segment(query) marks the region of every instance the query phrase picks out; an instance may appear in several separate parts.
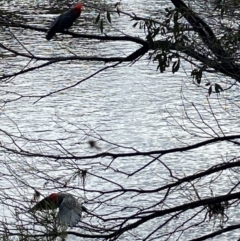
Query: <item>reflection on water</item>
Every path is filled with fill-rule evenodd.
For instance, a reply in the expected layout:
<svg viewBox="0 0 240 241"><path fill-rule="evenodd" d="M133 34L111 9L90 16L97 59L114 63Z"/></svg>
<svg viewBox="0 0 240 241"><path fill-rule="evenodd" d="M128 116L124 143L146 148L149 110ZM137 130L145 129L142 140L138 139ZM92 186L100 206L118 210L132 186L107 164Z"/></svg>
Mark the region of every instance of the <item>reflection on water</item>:
<svg viewBox="0 0 240 241"><path fill-rule="evenodd" d="M190 123L186 123L182 119L183 109L181 97L182 86L190 103L188 107L189 115L197 118L197 113L191 106L191 102L198 103L209 124L215 123L208 111L208 103L205 98L206 92L199 90L189 82L183 69L174 76L170 71L163 74L156 72L156 64L150 63L145 57L133 65L123 64L117 68L109 69L74 87L69 88L109 64L83 61L70 61L57 63L13 78L9 81L1 84L0 90L2 107L1 128L13 134L21 133L36 140L64 140L64 148L77 155L97 153L88 147L84 138L86 133L93 136L97 133L101 138L126 147L133 147L140 151L163 149L179 146L179 140L186 143L194 140L191 135L187 135L182 129L170 128L174 117L178 118L180 124L189 125L189 130L193 127ZM132 51L138 48L138 45L128 42L106 42L77 39L59 34L53 41L46 41L45 33L12 28L10 32L7 30L0 35L1 42L17 51L27 54L31 53L40 57L51 57L75 55L84 56L126 56ZM68 7L59 1L59 12L51 11L58 5L54 1L5 1L0 3L0 8L8 13L13 13L15 18L20 15L30 25L42 27L48 27L53 18ZM93 174L110 178L127 187L154 188L164 184L169 175L160 163L155 163L133 177L129 178L116 176L114 172L105 170L104 165L109 165L110 160L101 160L101 165L97 165L95 160L90 162L84 167L91 168ZM208 167L213 164L213 157L220 155L216 149L210 148L191 152L186 155L175 154L161 159L177 172L188 174ZM122 10L147 16L154 11L155 16L160 13L155 9L163 9L167 1L122 1ZM26 67L34 67L46 61L30 61L23 57L16 57L13 53L11 58L1 58L1 74L10 74ZM87 34L100 34L97 26L93 23L98 11L86 7L81 18L77 21L72 30ZM142 31L137 28L133 30L131 21L126 17L114 15L112 26L106 26L106 31L110 34L118 34L119 30L126 34L137 36L142 36ZM146 162L147 158L139 158L133 161L129 158L122 158L113 163L113 167L131 172ZM110 190L113 186L93 176L87 180L87 189ZM52 150L51 146L29 143L21 143L26 147L43 152L56 154L58 148ZM45 168L52 175L68 173L68 163L62 160L61 167L49 167L47 162ZM148 206L160 198L163 194L159 193L150 197L142 195L142 206ZM38 179L32 181L30 175L25 178L39 190L43 190L46 180ZM235 131L236 121L236 116L229 121L225 131L231 133ZM42 99L38 97L68 87L68 89ZM111 145L107 142L100 143L103 152L109 150ZM223 157L232 146L220 146ZM0 180L0 186L5 186L12 182L4 180ZM216 112L223 120L223 110L219 108ZM1 141L11 145L11 141L3 136ZM173 196L169 203L175 204L177 197ZM118 202L124 205L124 198L118 198ZM212 195L203 188L204 196ZM136 198L132 198L130 202L134 203L140 201ZM233 106L229 102L227 108L232 110ZM19 99L5 104L6 100L12 100ZM80 185L79 180L72 183ZM26 197L31 195L26 190ZM43 159L39 165L43 167ZM211 102L218 103L213 98ZM19 41L14 39L16 35ZM202 128L208 127L203 124Z"/></svg>

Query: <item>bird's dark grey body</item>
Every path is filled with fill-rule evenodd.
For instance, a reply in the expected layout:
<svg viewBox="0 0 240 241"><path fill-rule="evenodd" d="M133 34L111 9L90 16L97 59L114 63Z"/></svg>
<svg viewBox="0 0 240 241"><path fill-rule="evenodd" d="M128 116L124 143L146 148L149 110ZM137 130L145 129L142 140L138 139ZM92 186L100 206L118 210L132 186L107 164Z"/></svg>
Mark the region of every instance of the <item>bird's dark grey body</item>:
<svg viewBox="0 0 240 241"><path fill-rule="evenodd" d="M77 4L75 7L63 13L56 18L50 26L46 36L46 39L49 40L58 32L62 32L64 30L68 30L73 24L80 15L81 13L82 4Z"/></svg>

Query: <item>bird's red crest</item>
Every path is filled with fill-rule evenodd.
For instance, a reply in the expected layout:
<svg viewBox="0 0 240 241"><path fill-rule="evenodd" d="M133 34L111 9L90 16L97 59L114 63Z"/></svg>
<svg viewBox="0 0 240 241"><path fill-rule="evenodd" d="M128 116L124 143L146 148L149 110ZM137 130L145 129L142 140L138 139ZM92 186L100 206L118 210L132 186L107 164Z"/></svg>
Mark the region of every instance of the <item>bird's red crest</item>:
<svg viewBox="0 0 240 241"><path fill-rule="evenodd" d="M49 199L54 202L57 202L58 198L58 193L53 193L49 195Z"/></svg>
<svg viewBox="0 0 240 241"><path fill-rule="evenodd" d="M77 3L74 7L74 9L77 9L81 11L83 8L83 4L81 3Z"/></svg>
<svg viewBox="0 0 240 241"><path fill-rule="evenodd" d="M73 14L77 17L76 18L80 16L82 8L83 8L83 4L81 3L79 3L75 5L72 9Z"/></svg>

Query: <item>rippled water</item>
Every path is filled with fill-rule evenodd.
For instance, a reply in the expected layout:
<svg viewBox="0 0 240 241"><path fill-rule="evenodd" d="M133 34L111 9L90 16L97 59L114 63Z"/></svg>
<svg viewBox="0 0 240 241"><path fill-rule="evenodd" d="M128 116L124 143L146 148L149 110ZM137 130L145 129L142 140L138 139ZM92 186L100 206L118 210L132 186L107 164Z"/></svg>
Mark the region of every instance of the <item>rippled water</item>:
<svg viewBox="0 0 240 241"><path fill-rule="evenodd" d="M191 83L191 78L185 74L191 67L183 63L180 71L173 75L170 70L163 74L156 71L156 64L148 61L145 57L133 64L123 64L118 67L109 69L77 85L79 81L89 76L102 68L111 65L97 62L77 61L61 62L14 78L8 83L1 83L1 102L14 99L22 96L19 100L10 102L2 107L1 128L13 134L19 135L19 132L34 139L59 140L68 139L64 143L65 147L73 153L79 156L83 154L97 153L97 151L90 149L85 140L85 133L95 136L94 130L104 139L112 143L117 143L125 147L133 147L140 151L145 151L170 148L183 145L179 141L190 144L198 140L185 132L174 122L174 118L191 130L194 126L181 118L184 110L181 97L186 95L185 105L189 114L198 121L200 128L208 130L208 124L213 126L214 130L220 134L217 124L209 111L206 90L202 90ZM12 28L12 32L16 35L23 45L16 41L9 41L6 34L0 36L1 42L23 53L30 52L40 57L67 56L74 54L81 56L126 56L139 46L135 44L126 42L117 42L107 43L99 41L90 41L86 43L84 39L74 39L58 34L58 40L45 41L45 33ZM219 145L216 147L206 147L184 154L174 154L161 159L176 172L188 174L207 168L214 164L214 157L224 156L236 151L232 145ZM67 7L61 3L57 4L49 1L6 1L1 3L0 9L9 12L13 12L15 18L20 15L30 25L47 28L53 17ZM155 163L132 177L115 176L114 172L105 170L93 160L82 166L91 168L93 175L102 175L127 187L153 188L162 185L169 174L160 163ZM236 134L238 116L231 101L235 93L227 93L229 101L221 102L224 98L217 100L214 96L208 100L218 106L214 109L217 118L221 121L226 132ZM159 14L156 9L164 8L167 1L122 1L122 10L147 16L152 13ZM98 10L87 8L75 26L73 30L88 34L99 34L99 30L93 22ZM142 32L136 27L133 33L132 22L126 17L120 18L114 14L112 27L106 26L106 34L118 34L117 29L127 34L142 36ZM4 58L0 60L2 65L1 74L9 74L24 67L28 63L24 57L12 57L12 61L5 63ZM132 159L127 157L115 161L111 166L130 172L136 170L136 166L145 163L147 158ZM91 176L87 180L87 189L109 189L115 186ZM57 150L48 146L35 145L27 142L21 144L25 147L55 154ZM28 182L39 190L43 190L47 180L34 180L30 178ZM160 198L153 194L149 200L147 196L141 196L144 205L148 206ZM207 120L203 124L192 104L198 105L202 116ZM57 175L69 172L67 162L63 169L58 169ZM104 142L99 144L103 151L107 151L111 144ZM55 169L51 169L46 163L46 168L50 175L56 175ZM44 61L33 61L28 64L33 67ZM205 197L211 195L209 190L202 188ZM229 113L229 117L220 107L218 100ZM57 92L42 99L39 97L55 91ZM98 160L103 164L108 165L110 160ZM116 1L107 1L106 5L112 6ZM124 206L124 199L119 198L118 202ZM171 203L175 203L177 197L173 195ZM130 202L134 203L142 200L134 198ZM11 142L4 136L2 142ZM1 181L0 186L5 186L7 182ZM224 188L219 189L219 193L225 192ZM204 140L208 135L201 133ZM212 80L217 76L207 76ZM55 12L58 5L62 8ZM26 196L30 197L31 193L26 192ZM66 91L57 91L67 87ZM86 4L94 5L94 1ZM143 229L143 235L147 231ZM226 178L226 183L230 181Z"/></svg>

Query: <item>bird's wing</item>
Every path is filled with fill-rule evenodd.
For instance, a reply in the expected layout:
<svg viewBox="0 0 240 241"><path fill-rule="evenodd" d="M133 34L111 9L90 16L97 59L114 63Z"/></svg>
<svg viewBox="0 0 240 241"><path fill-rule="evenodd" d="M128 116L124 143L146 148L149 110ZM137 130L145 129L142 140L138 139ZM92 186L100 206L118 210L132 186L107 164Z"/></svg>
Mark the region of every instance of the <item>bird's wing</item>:
<svg viewBox="0 0 240 241"><path fill-rule="evenodd" d="M80 203L71 195L67 195L63 200L59 208L58 218L60 223L64 225L73 227L74 226L80 221L82 213L82 207Z"/></svg>
<svg viewBox="0 0 240 241"><path fill-rule="evenodd" d="M61 15L60 15L54 19L49 28L51 29L52 27L53 29L54 25L55 27L61 17Z"/></svg>
<svg viewBox="0 0 240 241"><path fill-rule="evenodd" d="M54 36L57 31L58 25L58 23L60 19L61 15L57 17L51 24L49 29L47 33L47 37L46 35L47 40L49 40Z"/></svg>
<svg viewBox="0 0 240 241"><path fill-rule="evenodd" d="M47 197L43 199L39 202L33 207L32 206L31 211L36 211L40 210L38 211L45 210L56 209L57 207L55 203L51 202L50 201L48 197Z"/></svg>

